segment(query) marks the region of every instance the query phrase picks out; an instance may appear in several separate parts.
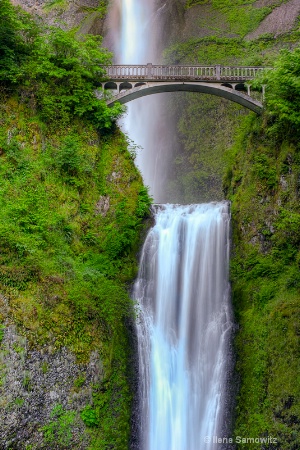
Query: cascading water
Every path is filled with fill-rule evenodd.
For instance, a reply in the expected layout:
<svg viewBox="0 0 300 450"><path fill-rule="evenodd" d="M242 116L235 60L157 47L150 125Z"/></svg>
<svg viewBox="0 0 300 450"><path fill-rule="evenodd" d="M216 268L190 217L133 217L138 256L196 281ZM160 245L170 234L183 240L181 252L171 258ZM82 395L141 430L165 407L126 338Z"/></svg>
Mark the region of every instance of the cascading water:
<svg viewBox="0 0 300 450"><path fill-rule="evenodd" d="M141 412L140 437L140 448L144 450L200 450L204 448L208 450L215 448L214 436L220 436L223 418L225 382L225 370L231 324L229 300L228 269L229 247L229 219L228 204L223 203L183 206L165 205L158 207L155 217L156 224L149 232L142 251L139 274L134 289L134 296L139 306L137 326L139 347L140 403Z"/></svg>
<svg viewBox="0 0 300 450"><path fill-rule="evenodd" d="M114 51L116 64L136 64L159 63L161 45L157 40L160 8L155 6L158 2L154 0L113 0L109 16L109 29L106 39L106 45ZM142 149L137 151L136 163L142 173L145 185L149 186L151 194L156 202L166 201L164 189L164 185L169 163L170 152L164 143L165 127L162 102L166 94L158 94L154 96L136 100L127 105L127 115L123 121L122 127L132 141Z"/></svg>

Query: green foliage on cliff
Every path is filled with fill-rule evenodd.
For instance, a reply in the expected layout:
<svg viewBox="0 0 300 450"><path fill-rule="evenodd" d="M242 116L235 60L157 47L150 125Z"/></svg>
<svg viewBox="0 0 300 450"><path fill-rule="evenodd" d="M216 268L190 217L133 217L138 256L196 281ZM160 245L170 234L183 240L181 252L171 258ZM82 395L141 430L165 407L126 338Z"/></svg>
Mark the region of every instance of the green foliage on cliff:
<svg viewBox="0 0 300 450"><path fill-rule="evenodd" d="M101 39L91 36L76 36L72 33L56 29L47 29L37 24L26 14L12 7L8 0L0 2L0 73L1 77L0 132L0 199L1 211L0 234L0 320L7 325L14 324L26 338L30 348L52 352L65 346L75 354L79 364L88 362L92 351L99 352L104 370L104 380L100 378L93 388L92 402L80 411L74 409L56 411L49 423L41 424L46 448L72 448L73 418L87 426L91 449L105 448L128 449L132 394L130 388L132 376L129 362L132 355L128 327L133 319L133 306L128 294L128 287L136 274L136 259L144 218L148 215L150 200L139 173L135 167L133 155L129 152L127 140L113 124L122 110L119 106L109 110L104 101L93 94L104 75L100 65L110 63L111 55L101 47Z"/></svg>
<svg viewBox="0 0 300 450"><path fill-rule="evenodd" d="M71 411L65 412L61 404L57 404L53 409L51 413L50 417L52 421L46 425L42 428L45 443L55 445L63 448L70 447L72 438L72 426L74 422L75 416L75 412Z"/></svg>
<svg viewBox="0 0 300 450"><path fill-rule="evenodd" d="M10 307L9 317L3 303L0 318L8 323L14 322L26 336L32 349L46 346L54 350L66 346L76 354L79 362L87 361L92 350L98 350L104 363L105 381L94 387L94 408L98 425L94 432L102 446L94 448L127 448L130 418L129 362L130 352L129 338L125 323L132 317L132 305L125 287L136 275L136 253L143 224L143 219L148 212L150 201L123 136L117 131L105 136L98 135L92 125L85 126L75 120L71 126L54 134L46 131L43 123L13 99L1 105L0 149L0 195L1 213L0 236L1 253L0 258L0 292L8 299Z"/></svg>
<svg viewBox="0 0 300 450"><path fill-rule="evenodd" d="M104 364L105 381L95 387L93 407L97 418L97 442L113 448L127 448L130 418L129 362L130 346L126 323L132 316L132 305L125 287L136 275L136 253L143 224L143 219L148 212L150 201L123 136L117 131L105 136L98 135L92 125L85 126L75 120L67 129L49 133L38 117L28 113L27 109L12 99L1 106L0 150L0 195L1 213L0 236L1 253L0 258L0 292L9 300L10 312L8 316L4 303L1 307L1 320L17 324L19 330L25 334L32 349L44 346L53 350L66 346L76 354L79 362L87 361L92 350L98 351Z"/></svg>
<svg viewBox="0 0 300 450"><path fill-rule="evenodd" d="M36 25L31 26L32 22L28 15L23 14L20 10L13 8L9 0L2 0L0 7L0 73L1 85L15 83L19 80L23 73L22 67L29 56L31 51L31 45L37 36L38 30Z"/></svg>
<svg viewBox="0 0 300 450"><path fill-rule="evenodd" d="M292 54L286 52L280 57L275 70L267 75L275 89L267 89L267 108L262 118L248 117L240 131L231 153L231 161L224 181L227 194L232 202L233 234L233 252L231 264L231 276L235 314L239 327L236 338L237 368L240 378L240 388L237 405L235 428L236 435L258 437L272 436L279 443L274 447L283 450L298 449L300 445L300 406L299 371L300 265L300 213L299 208L300 150L297 131L294 127L298 99L296 94L294 102L287 94L300 79L297 70L299 52L297 48ZM281 107L275 106L285 103L284 114ZM262 449L259 444L254 449ZM284 71L282 63L287 65Z"/></svg>
<svg viewBox="0 0 300 450"><path fill-rule="evenodd" d="M272 121L272 131L277 133L279 137L285 134L289 138L297 139L299 136L300 114L300 49L299 47L291 51L283 50L277 61L275 62L274 69L268 72L253 84L259 85L264 83L267 87L266 103L269 123L270 126Z"/></svg>
<svg viewBox="0 0 300 450"><path fill-rule="evenodd" d="M119 117L123 110L120 104L108 109L104 99L100 99L95 96L95 90L99 88L101 79L106 76L101 66L110 64L112 55L101 47L101 37L88 35L84 36L78 36L72 31L66 31L56 28L46 28L38 25L27 15L12 7L8 0L4 0L0 5L0 54L1 58L0 71L2 89L18 93L21 99L39 112L43 121L54 127L59 123L67 126L74 117L78 117L93 123L98 129L107 128Z"/></svg>
<svg viewBox="0 0 300 450"><path fill-rule="evenodd" d="M256 29L262 20L270 13L272 9L268 6L264 7L252 7L256 0L249 0L246 2L243 0L236 0L233 2L230 0L212 0L212 4L213 8L219 10L224 14L224 18L229 26L230 32L235 33L240 36L244 36L251 31Z"/></svg>

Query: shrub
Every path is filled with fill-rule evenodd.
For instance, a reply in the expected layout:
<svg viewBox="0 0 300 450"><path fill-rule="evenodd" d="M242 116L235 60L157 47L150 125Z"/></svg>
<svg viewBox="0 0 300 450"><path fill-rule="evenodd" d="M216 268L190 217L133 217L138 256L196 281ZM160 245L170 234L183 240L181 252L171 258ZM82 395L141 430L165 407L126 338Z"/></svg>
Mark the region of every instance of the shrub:
<svg viewBox="0 0 300 450"><path fill-rule="evenodd" d="M86 426L90 427L94 427L98 426L99 422L96 412L90 405L87 405L83 410L81 413L81 417Z"/></svg>
<svg viewBox="0 0 300 450"><path fill-rule="evenodd" d="M55 443L66 446L70 445L72 437L72 425L74 424L75 416L75 411L65 411L62 406L63 405L58 404L53 408L50 416L53 420L42 428L43 433L45 442L51 444Z"/></svg>
<svg viewBox="0 0 300 450"><path fill-rule="evenodd" d="M282 50L280 56L275 63L274 69L266 72L253 84L256 86L266 85L266 101L267 113L270 119L273 119L272 131L280 132L280 136L295 138L299 137L300 113L300 46L292 51L286 50Z"/></svg>

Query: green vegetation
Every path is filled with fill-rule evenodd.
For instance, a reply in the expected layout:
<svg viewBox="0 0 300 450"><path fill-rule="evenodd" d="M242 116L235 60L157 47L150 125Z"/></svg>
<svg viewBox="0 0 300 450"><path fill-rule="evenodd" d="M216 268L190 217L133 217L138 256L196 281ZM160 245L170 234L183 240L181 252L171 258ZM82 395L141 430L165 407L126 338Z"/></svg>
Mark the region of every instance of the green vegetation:
<svg viewBox="0 0 300 450"><path fill-rule="evenodd" d="M40 27L26 14L14 9L8 0L3 0L0 6L0 54L1 58L0 75L3 88L17 91L21 96L23 102L28 104L30 108L38 111L42 120L55 127L59 123L66 126L76 117L86 120L94 124L97 129L109 128L122 111L120 104L112 108L107 107L104 99L98 99L95 95L95 89L99 88L100 82L105 75L104 71L100 66L109 64L111 60L111 54L101 47L101 38L89 35L83 36L75 36L75 31L66 31L56 28L47 29Z"/></svg>
<svg viewBox="0 0 300 450"><path fill-rule="evenodd" d="M227 194L232 203L233 231L233 251L231 269L234 308L239 328L236 339L236 349L238 357L237 368L241 381L237 405L235 431L237 436L272 436L278 439L278 447L282 450L298 449L300 444L300 392L298 380L299 354L300 283L299 270L300 219L299 204L300 151L299 142L299 132L296 127L298 98L295 94L295 105L288 93L294 86L300 61L299 48L292 52L284 52L275 65L275 69L266 76L270 82L266 102L267 108L262 118L251 116L246 119L231 151L231 160L224 183ZM261 446L252 446L258 450Z"/></svg>
<svg viewBox="0 0 300 450"><path fill-rule="evenodd" d="M83 410L81 413L81 417L84 423L89 427L94 427L98 426L99 422L96 411L89 405L87 405Z"/></svg>
<svg viewBox="0 0 300 450"><path fill-rule="evenodd" d="M196 5L201 4L207 4L209 0L187 0L186 7L189 8Z"/></svg>
<svg viewBox="0 0 300 450"><path fill-rule="evenodd" d="M104 378L93 387L93 402L81 411L65 410L60 404L53 410L50 422L42 427L46 448L66 448L72 441L73 429L79 421L86 424L87 430L84 437L90 441L90 449L107 448L128 449L131 402L130 380L132 376L129 361L131 354L127 324L133 319L133 306L128 295L128 287L137 272L136 255L151 201L134 164L134 155L128 151L128 142L114 124L122 109L118 107L109 110L104 101L95 97L94 92L104 75L99 65L109 63L111 55L100 46L101 39L91 36L77 36L73 33L51 28L46 30L21 11L14 9L7 0L0 3L0 73L1 77L0 136L0 201L1 209L0 242L1 249L0 262L0 305L1 322L17 325L18 331L26 337L29 349L49 348L52 352L65 346L76 355L78 363L87 363L93 350L99 353L104 371ZM23 385L29 394L34 387L29 373L24 376ZM74 381L74 387L79 391L85 381L80 378ZM43 363L42 372L47 374L48 364ZM4 296L9 305L9 313L3 302ZM15 351L23 353L24 349L16 346Z"/></svg>
<svg viewBox="0 0 300 450"><path fill-rule="evenodd" d="M167 63L175 62L184 64L190 63L209 64L213 65L217 63L227 65L233 65L237 64L255 66L263 65L272 67L278 56L278 48L285 47L289 49L293 44L299 40L299 32L296 31L286 36L279 38L275 38L271 35L264 35L250 41L238 37L232 38L228 38L216 36L211 36L200 38L195 38L170 46L164 53L164 57Z"/></svg>
<svg viewBox="0 0 300 450"><path fill-rule="evenodd" d="M48 372L49 368L48 364L45 362L43 362L41 367L43 375L44 374L46 374Z"/></svg>
<svg viewBox="0 0 300 450"><path fill-rule="evenodd" d="M18 407L22 407L23 403L24 405L25 400L22 398L16 398L14 402Z"/></svg>
<svg viewBox="0 0 300 450"><path fill-rule="evenodd" d="M230 32L236 33L237 35L244 36L248 33L256 29L262 20L273 10L269 7L264 7L258 8L252 6L256 0L249 0L245 2L244 0L236 0L233 2L230 0L212 0L212 4L214 9L220 10L224 15L225 20L229 25Z"/></svg>
<svg viewBox="0 0 300 450"><path fill-rule="evenodd" d="M50 444L54 444L57 446L65 448L70 446L72 438L72 425L74 424L75 416L76 415L74 411L65 411L62 406L63 405L57 404L53 409L50 416L52 420L51 422L43 427L42 428L45 443Z"/></svg>
<svg viewBox="0 0 300 450"><path fill-rule="evenodd" d="M44 131L44 125L37 116L28 115L28 110L12 99L2 105L0 137L1 156L0 199L2 214L0 237L1 244L0 269L0 282L1 292L9 301L11 310L8 318L5 308L1 312L3 319L15 322L28 339L31 347L50 345L57 349L66 345L77 355L78 361L86 362L92 350L97 348L104 363L108 390L101 385L95 388L95 402L102 398L109 403L106 409L99 407L99 413L104 417L99 426L109 429L109 443L113 443L116 435L126 444L126 436L118 426L117 418L127 423L127 437L129 432L130 396L127 375L129 371L126 355L130 354L125 318L131 316L132 306L125 287L136 275L136 254L144 218L148 211L150 201L122 134L117 131L102 137L98 135L92 125L86 126L75 122L67 130L49 134ZM108 201L108 210L103 207L103 201Z"/></svg>
<svg viewBox="0 0 300 450"><path fill-rule="evenodd" d="M231 279L235 317L238 328L235 341L239 390L235 413L234 435L238 436L259 437L272 436L278 440L278 445L271 447L283 450L296 450L300 448L299 359L300 278L299 273L300 216L299 209L300 150L299 143L299 105L300 53L298 48L300 35L298 30L279 36L266 35L250 41L243 39L246 28L238 11L244 2L230 1L213 3L218 9L218 14L207 13L212 3L203 4L203 19L199 18L197 23L215 35L179 41L165 51L165 60L169 63L264 65L275 68L254 84L251 90L267 83L266 108L262 117L258 117L225 100L202 95L178 94L169 107L177 124L178 145L175 150L174 169L175 177L168 186L176 201L191 202L228 198L231 202L233 243L231 267ZM227 18L221 23L220 18L229 13L229 6L237 19L233 29ZM263 445L253 444L251 448L261 450ZM230 30L237 35L229 36ZM245 7L251 6L251 0ZM221 187L223 177L223 193Z"/></svg>
<svg viewBox="0 0 300 450"><path fill-rule="evenodd" d="M296 48L293 52L286 50L282 51L280 56L274 66L274 70L268 72L263 76L261 80L257 80L255 84L267 84L267 93L266 102L269 124L272 120L272 132L276 132L279 136L285 135L286 137L295 139L299 136L300 114L300 93L299 89L300 81L300 48Z"/></svg>
<svg viewBox="0 0 300 450"><path fill-rule="evenodd" d="M4 338L5 328L5 326L1 324L0 327L0 344L1 344Z"/></svg>

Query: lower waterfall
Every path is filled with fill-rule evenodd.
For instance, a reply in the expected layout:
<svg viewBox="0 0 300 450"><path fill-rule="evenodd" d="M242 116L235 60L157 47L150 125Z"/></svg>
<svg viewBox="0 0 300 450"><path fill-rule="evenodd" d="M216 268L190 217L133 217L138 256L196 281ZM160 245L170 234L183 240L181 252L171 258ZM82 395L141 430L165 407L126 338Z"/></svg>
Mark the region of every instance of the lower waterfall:
<svg viewBox="0 0 300 450"><path fill-rule="evenodd" d="M172 205L155 206L155 224L149 232L142 250L139 274L134 287L134 298L137 303L137 325L139 368L140 430L140 450L210 450L215 448L214 437L220 435L223 423L226 362L228 349L228 339L232 327L228 275L230 218L228 202L184 206Z"/></svg>

